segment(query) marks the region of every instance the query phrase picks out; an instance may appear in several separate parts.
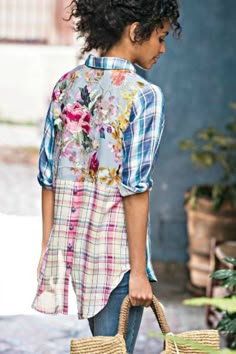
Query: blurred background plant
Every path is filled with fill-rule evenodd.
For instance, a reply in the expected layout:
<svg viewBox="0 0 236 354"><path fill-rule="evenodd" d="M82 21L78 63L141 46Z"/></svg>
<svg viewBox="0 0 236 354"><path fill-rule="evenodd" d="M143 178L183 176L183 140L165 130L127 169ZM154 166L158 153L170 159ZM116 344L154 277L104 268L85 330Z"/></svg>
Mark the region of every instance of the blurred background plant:
<svg viewBox="0 0 236 354"><path fill-rule="evenodd" d="M236 349L236 269L221 269L214 272L209 275L213 278L216 279L220 282L220 285L228 290L228 294L224 297L214 298L203 297L195 298L184 300L184 304L194 306L204 306L202 305L214 306L218 312L221 312L221 317L216 327L226 338L227 346L231 349ZM227 258L226 256L225 261L231 264L236 268L236 258Z"/></svg>
<svg viewBox="0 0 236 354"><path fill-rule="evenodd" d="M192 208L196 207L196 200L198 196L212 200L214 211L219 210L225 201L229 201L236 208L236 103L230 103L230 106L234 113L229 122L225 125L224 129L220 130L212 126L196 131L191 139L182 140L179 145L182 150L191 152L191 159L194 165L199 168L210 168L214 165L219 165L222 171L222 177L220 181L212 185L196 185L191 188L190 192L187 196L185 201L186 203L190 202Z"/></svg>

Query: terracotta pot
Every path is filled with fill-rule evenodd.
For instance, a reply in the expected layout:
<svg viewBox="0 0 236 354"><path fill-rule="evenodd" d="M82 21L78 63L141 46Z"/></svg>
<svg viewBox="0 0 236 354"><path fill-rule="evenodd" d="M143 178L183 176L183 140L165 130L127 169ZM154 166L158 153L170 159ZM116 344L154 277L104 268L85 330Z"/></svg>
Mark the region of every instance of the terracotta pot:
<svg viewBox="0 0 236 354"><path fill-rule="evenodd" d="M210 270L209 263L209 259L208 255L203 255L193 252L189 250L190 255L190 259L188 263L188 267L190 272L190 278L191 282L194 286L203 287L203 284L206 284L209 276Z"/></svg>
<svg viewBox="0 0 236 354"><path fill-rule="evenodd" d="M190 259L188 265L190 272L190 278L194 286L205 287L210 271L209 265L210 245L211 238L214 238L219 241L236 240L236 209L229 202L225 202L219 211L216 212L212 211L212 201L202 198L197 198L197 202L196 209L192 210L188 202L185 208L187 213L187 227L189 239L189 251Z"/></svg>

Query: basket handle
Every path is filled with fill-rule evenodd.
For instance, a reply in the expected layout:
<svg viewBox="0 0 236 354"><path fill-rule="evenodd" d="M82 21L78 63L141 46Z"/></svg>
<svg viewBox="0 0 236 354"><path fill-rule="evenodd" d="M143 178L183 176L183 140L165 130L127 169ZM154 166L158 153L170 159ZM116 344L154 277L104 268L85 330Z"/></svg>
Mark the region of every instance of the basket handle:
<svg viewBox="0 0 236 354"><path fill-rule="evenodd" d="M159 324L161 330L164 335L171 332L168 324L164 313L163 308L158 299L153 295L151 306L152 309ZM122 302L120 314L119 321L118 333L122 335L125 338L127 331L128 319L130 307L132 306L128 295L127 295Z"/></svg>

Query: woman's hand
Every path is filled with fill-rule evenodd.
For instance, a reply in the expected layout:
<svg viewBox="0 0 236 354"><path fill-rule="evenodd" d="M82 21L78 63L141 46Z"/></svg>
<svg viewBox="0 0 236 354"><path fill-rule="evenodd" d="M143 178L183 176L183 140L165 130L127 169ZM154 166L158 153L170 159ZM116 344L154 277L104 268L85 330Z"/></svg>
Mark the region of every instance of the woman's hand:
<svg viewBox="0 0 236 354"><path fill-rule="evenodd" d="M143 306L147 307L151 305L153 295L152 288L148 278L146 274L135 273L131 270L130 274L129 285L129 296L132 306Z"/></svg>

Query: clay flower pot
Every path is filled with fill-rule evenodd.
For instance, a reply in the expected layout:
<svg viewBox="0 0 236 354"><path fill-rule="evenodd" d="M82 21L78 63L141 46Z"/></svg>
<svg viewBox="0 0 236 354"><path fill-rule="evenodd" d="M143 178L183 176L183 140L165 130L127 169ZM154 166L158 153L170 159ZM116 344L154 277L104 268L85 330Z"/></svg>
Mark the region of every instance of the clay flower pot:
<svg viewBox="0 0 236 354"><path fill-rule="evenodd" d="M208 277L210 272L209 262L211 238L215 238L217 241L236 240L236 208L228 201L224 201L221 207L218 211L213 211L213 202L209 199L201 197L196 197L195 207L193 209L190 202L185 205L185 209L187 214L187 228L189 240L189 260L188 265L190 273L190 279L192 284L197 287L206 287ZM189 197L189 192L186 192L185 197Z"/></svg>

